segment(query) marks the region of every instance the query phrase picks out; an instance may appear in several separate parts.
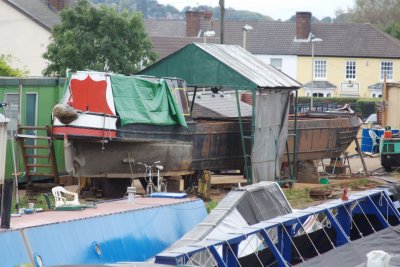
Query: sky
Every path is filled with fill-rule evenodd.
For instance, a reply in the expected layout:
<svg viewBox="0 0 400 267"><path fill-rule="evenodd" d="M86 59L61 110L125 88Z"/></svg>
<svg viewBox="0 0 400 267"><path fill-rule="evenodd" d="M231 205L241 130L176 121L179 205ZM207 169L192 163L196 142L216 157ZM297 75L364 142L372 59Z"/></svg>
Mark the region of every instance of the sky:
<svg viewBox="0 0 400 267"><path fill-rule="evenodd" d="M338 8L345 10L349 7L353 6L355 0L277 0L225 0L225 6L226 8L230 7L239 10L247 10L257 12L271 17L276 20L278 19L285 20L289 19L291 16L295 15L296 11L308 11L313 13L311 14L319 19L329 16L334 18L335 12ZM181 11L186 6L208 5L213 7L219 5L219 0L158 0L159 3L164 4L169 4L174 6Z"/></svg>

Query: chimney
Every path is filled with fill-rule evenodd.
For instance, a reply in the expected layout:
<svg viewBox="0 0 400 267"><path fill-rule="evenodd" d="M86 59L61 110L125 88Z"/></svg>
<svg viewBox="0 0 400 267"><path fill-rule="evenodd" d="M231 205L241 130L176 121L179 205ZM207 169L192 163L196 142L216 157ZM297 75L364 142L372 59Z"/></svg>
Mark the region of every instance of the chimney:
<svg viewBox="0 0 400 267"><path fill-rule="evenodd" d="M188 10L187 12L186 10L186 37L197 37L198 34L200 30L200 26L201 16L202 16L201 12L196 11L192 11Z"/></svg>
<svg viewBox="0 0 400 267"><path fill-rule="evenodd" d="M210 21L212 18L212 12L210 11L203 11L202 14L202 19L208 21Z"/></svg>
<svg viewBox="0 0 400 267"><path fill-rule="evenodd" d="M49 0L47 1L49 6L58 11L60 11L66 7L68 7L72 5L74 1L72 0Z"/></svg>
<svg viewBox="0 0 400 267"><path fill-rule="evenodd" d="M296 38L297 40L308 39L311 31L311 12L296 12Z"/></svg>

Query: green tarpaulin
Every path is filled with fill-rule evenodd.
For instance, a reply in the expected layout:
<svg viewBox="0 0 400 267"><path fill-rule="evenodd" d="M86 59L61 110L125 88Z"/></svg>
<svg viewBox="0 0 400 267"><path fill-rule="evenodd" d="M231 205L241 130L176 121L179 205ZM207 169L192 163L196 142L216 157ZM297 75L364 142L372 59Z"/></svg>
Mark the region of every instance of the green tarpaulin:
<svg viewBox="0 0 400 267"><path fill-rule="evenodd" d="M121 126L134 123L139 123L161 125L181 125L187 127L185 119L177 103L173 94L170 90L166 81L162 79L157 82L153 82L135 77L124 76L120 75L111 75L111 83L115 106L121 120Z"/></svg>

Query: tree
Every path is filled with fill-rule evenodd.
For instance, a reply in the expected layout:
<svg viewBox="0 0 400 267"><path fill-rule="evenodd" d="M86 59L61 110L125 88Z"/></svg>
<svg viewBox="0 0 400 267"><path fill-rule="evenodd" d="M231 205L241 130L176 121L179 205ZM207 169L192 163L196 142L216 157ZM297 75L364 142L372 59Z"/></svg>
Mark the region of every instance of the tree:
<svg viewBox="0 0 400 267"><path fill-rule="evenodd" d="M45 75L56 75L63 76L67 68L74 70L78 70L89 69L99 71L110 71L128 75L136 72L141 68L151 64L156 58L156 54L151 50L152 46L151 42L145 31L142 16L137 13L130 13L126 10L120 13L114 9L103 5L97 8L92 6L87 0L80 0L74 8L63 10L60 15L61 19L61 24L55 26L52 31L52 40L47 49L43 57L49 61L49 65L44 72Z"/></svg>
<svg viewBox="0 0 400 267"><path fill-rule="evenodd" d="M385 29L385 33L386 32L391 35L399 39L400 39L400 22L394 22L390 23Z"/></svg>
<svg viewBox="0 0 400 267"><path fill-rule="evenodd" d="M321 22L328 23L332 23L333 21L334 20L330 17L328 16L323 18L322 17Z"/></svg>
<svg viewBox="0 0 400 267"><path fill-rule="evenodd" d="M386 27L391 23L400 21L400 0L356 0L355 3L354 8L348 10L351 15L352 21L362 23L370 23L377 26L382 29Z"/></svg>
<svg viewBox="0 0 400 267"><path fill-rule="evenodd" d="M7 77L19 77L26 76L28 72L26 70L22 70L17 68L13 68L9 65L12 63L12 59L11 55L0 55L0 76Z"/></svg>

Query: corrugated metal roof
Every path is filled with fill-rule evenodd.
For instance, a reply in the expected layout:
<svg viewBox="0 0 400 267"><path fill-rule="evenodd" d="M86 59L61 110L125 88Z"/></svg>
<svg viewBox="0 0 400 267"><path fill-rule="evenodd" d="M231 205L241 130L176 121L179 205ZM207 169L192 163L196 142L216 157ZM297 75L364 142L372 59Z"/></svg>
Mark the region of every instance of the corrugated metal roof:
<svg viewBox="0 0 400 267"><path fill-rule="evenodd" d="M192 115L195 118L202 118L206 117L217 118L237 118L238 114L237 101L234 92L230 92L222 94L216 94L214 95L209 92L204 93L198 92L196 96L195 102ZM239 100L241 116L246 117L252 117L252 106ZM194 94L189 94L191 100Z"/></svg>
<svg viewBox="0 0 400 267"><path fill-rule="evenodd" d="M193 43L198 47L206 52L244 77L258 86L262 88L297 88L301 87L301 84L282 72L270 65L266 64L241 47L237 45L214 44L202 43Z"/></svg>

